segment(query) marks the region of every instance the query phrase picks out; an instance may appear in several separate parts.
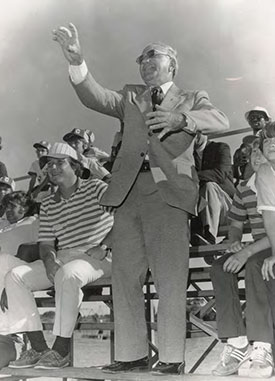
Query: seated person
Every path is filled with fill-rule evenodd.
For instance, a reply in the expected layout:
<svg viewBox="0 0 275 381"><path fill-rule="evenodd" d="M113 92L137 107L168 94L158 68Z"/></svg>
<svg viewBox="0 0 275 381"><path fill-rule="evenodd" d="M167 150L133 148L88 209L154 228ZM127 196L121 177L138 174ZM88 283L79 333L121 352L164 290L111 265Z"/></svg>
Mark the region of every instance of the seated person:
<svg viewBox="0 0 275 381"><path fill-rule="evenodd" d="M94 178L97 178L104 181L108 180L110 177L110 173L99 163L98 159L94 156L86 157L85 152L89 152L90 136L87 132L87 130L79 129L80 128L75 128L70 132L63 136L63 140L76 150L82 162L85 167L89 168L90 171Z"/></svg>
<svg viewBox="0 0 275 381"><path fill-rule="evenodd" d="M237 372L242 376L263 378L270 377L273 371L273 359L271 347L273 343L273 324L266 286L261 273L262 264L266 258L270 256L270 245L266 235L262 217L257 211L257 200L255 190L255 173L250 179L242 182L238 185L229 214L231 222L229 229L229 245L228 253L212 263L211 274L216 300L217 323L218 337L226 342L220 361L213 371L213 375L226 376ZM241 305L238 292L238 273L245 265L246 311L246 325L243 320ZM264 159L259 148L259 141L255 141L251 152L250 161L253 169L256 173ZM249 221L254 242L248 245L242 243L243 226L246 221ZM253 342L252 351L248 342Z"/></svg>
<svg viewBox="0 0 275 381"><path fill-rule="evenodd" d="M266 281L266 285L268 289L268 294L272 311L273 320L275 323L275 273L274 269L275 259L275 237L274 233L275 219L275 173L275 122L269 122L260 134L260 147L267 162L262 165L257 173L256 183L258 206L258 210L262 215L267 235L271 245L271 256L265 259L262 268L263 279Z"/></svg>
<svg viewBox="0 0 275 381"><path fill-rule="evenodd" d="M33 144L33 146L36 150L37 159L32 163L30 168L28 174L31 178L29 184L28 194L31 195L36 202L41 203L42 199L47 196L51 193L51 185L48 178L46 171L40 167L39 159L43 156L47 155L51 146L52 145L48 142L44 140Z"/></svg>
<svg viewBox="0 0 275 381"><path fill-rule="evenodd" d="M3 197L7 194L13 192L15 189L15 183L13 179L7 176L3 176L5 177L0 177L0 216L1 218L4 214L5 213L4 208L2 204ZM0 218L0 229L6 225L7 221L8 220Z"/></svg>
<svg viewBox="0 0 275 381"><path fill-rule="evenodd" d="M235 151L233 158L233 177L236 179L235 184L236 187L239 184L240 180L245 180L249 179L254 172L253 168L251 167L250 158L253 142L257 139L257 135L247 135L242 139L242 143L239 148Z"/></svg>
<svg viewBox="0 0 275 381"><path fill-rule="evenodd" d="M244 137L241 145L235 152L233 156L233 175L236 180L235 185L238 185L239 181L248 179L253 173L250 163L249 157L250 157L251 144L253 143L253 136L256 137L264 126L271 120L270 116L268 112L265 108L258 106L257 105L254 109L250 110L245 113L245 118L252 130L253 135L251 135Z"/></svg>
<svg viewBox="0 0 275 381"><path fill-rule="evenodd" d="M201 168L198 169L198 175L200 183L200 200L198 206L199 215L195 222L193 220L191 230L193 235L198 232L191 240L192 244L196 244L196 237L203 238L204 241L215 245L218 232L219 224L227 224L227 213L231 205L233 196L235 192L235 188L233 182L232 169L230 148L227 143L208 141L203 151L201 163Z"/></svg>
<svg viewBox="0 0 275 381"><path fill-rule="evenodd" d="M6 267L3 273L3 267L0 262L0 279L4 279L4 284L7 298L1 297L1 306L9 318L9 331L26 333L32 348L22 353L19 359L10 363L9 367L20 368L33 367L49 369L61 368L69 365L69 353L70 341L74 328L83 296L81 287L102 277L109 277L111 273L111 258L103 243L112 228L114 218L99 204L102 196L107 188L107 184L97 179L82 180L84 167L78 160L76 151L66 143L55 143L50 150L48 155L43 157L42 164L46 165L50 180L58 186L55 193L43 199L40 211L40 224L39 235L40 255L41 259L31 263L27 263L18 259L18 266L10 268ZM53 347L49 349L44 337L39 313L34 300L34 296L30 291L44 290L55 284L55 295L56 311L53 332L56 337ZM6 257L5 263L9 263Z"/></svg>
<svg viewBox="0 0 275 381"><path fill-rule="evenodd" d="M0 254L4 253L14 255L16 255L19 245L25 243L36 242L38 237L39 221L37 215L37 210L36 205L24 191L15 191L4 196L2 203L5 213L6 220L8 224L0 230Z"/></svg>

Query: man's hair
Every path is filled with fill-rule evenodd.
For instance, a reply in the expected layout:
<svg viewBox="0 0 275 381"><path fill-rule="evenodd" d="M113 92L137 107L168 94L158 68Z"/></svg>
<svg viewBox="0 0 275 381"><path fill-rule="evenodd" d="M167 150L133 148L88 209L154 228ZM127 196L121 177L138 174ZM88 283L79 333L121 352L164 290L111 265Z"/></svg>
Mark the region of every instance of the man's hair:
<svg viewBox="0 0 275 381"><path fill-rule="evenodd" d="M2 204L4 209L6 209L9 204L15 204L19 205L24 208L25 208L25 212L24 216L30 216L36 213L37 211L37 206L35 202L28 196L26 192L22 191L14 191L14 192L7 194L3 197Z"/></svg>
<svg viewBox="0 0 275 381"><path fill-rule="evenodd" d="M178 67L179 68L177 59L169 56L170 60L170 65L172 68L172 77L173 79L176 75L178 71Z"/></svg>
<svg viewBox="0 0 275 381"><path fill-rule="evenodd" d="M272 138L275 137L275 122L268 122L262 130L260 131L259 136L260 141L259 143L259 147L263 152L263 144L264 140L268 138Z"/></svg>

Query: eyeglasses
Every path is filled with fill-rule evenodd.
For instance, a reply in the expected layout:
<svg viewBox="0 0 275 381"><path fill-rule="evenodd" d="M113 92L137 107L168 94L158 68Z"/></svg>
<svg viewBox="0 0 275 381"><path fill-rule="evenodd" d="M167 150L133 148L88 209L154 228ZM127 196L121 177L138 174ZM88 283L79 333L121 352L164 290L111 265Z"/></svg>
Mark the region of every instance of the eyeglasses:
<svg viewBox="0 0 275 381"><path fill-rule="evenodd" d="M61 158L63 159L59 158L61 159L53 159L48 161L47 163L47 167L48 169L52 169L54 166L60 168L67 162L67 158Z"/></svg>
<svg viewBox="0 0 275 381"><path fill-rule="evenodd" d="M140 55L136 60L136 63L140 65L143 61L151 59L154 59L159 56L167 56L171 58L168 54L160 53L160 52L153 49L150 50L144 54Z"/></svg>

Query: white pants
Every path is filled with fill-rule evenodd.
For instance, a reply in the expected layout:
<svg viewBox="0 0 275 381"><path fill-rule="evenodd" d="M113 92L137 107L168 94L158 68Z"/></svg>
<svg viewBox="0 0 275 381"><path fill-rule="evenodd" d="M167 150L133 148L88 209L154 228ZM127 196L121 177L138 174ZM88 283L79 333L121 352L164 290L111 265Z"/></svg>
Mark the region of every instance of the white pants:
<svg viewBox="0 0 275 381"><path fill-rule="evenodd" d="M0 257L0 293L5 286L8 299L8 311L0 314L0 331L5 330L9 333L32 331L42 330L42 326L38 310L34 299L33 292L47 289L52 285L47 277L45 268L43 263L40 259L32 263L27 263L19 259L9 255L2 254ZM75 324L83 296L82 287L102 277L109 277L111 274L111 258L98 259L93 255L87 255L80 250L74 249L58 251L57 257L64 265L56 272L54 285L55 287L55 302L56 306L55 319L53 333L58 336L67 337L71 337ZM96 247L95 254L97 255L101 249ZM2 321L2 315L6 316Z"/></svg>
<svg viewBox="0 0 275 381"><path fill-rule="evenodd" d="M200 190L200 195L206 200L207 204L203 210L201 210L199 214L202 222L203 227L209 226L209 232L215 237L217 237L218 231L220 225L227 224L227 215L232 203L232 200L227 193L223 191L221 187L217 184L213 182L207 182Z"/></svg>

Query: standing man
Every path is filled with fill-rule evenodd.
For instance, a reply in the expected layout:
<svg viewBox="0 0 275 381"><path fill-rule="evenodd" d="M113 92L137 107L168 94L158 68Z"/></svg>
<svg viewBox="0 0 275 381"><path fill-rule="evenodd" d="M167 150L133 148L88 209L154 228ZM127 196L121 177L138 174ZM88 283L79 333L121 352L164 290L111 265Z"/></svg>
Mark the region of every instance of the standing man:
<svg viewBox="0 0 275 381"><path fill-rule="evenodd" d="M88 70L82 54L77 30L73 24L69 24L69 28L61 27L53 31L53 37L60 45L70 65L69 70L73 85L82 103L93 110L115 117L124 122L124 129L121 148L113 166L112 178L108 188L101 201L103 205L116 207L114 226L112 282L113 288L115 323L115 347L116 361L102 370L109 372L118 372L146 370L148 366L148 354L147 331L144 313L144 297L142 289L148 268L150 268L159 297L158 330L159 361L152 371L161 374L178 374L184 372L184 361L186 326L186 292L189 258L189 238L188 215L194 214L198 196L198 186L193 157L193 145L196 132L211 133L229 128L227 118L210 103L207 93L203 91L182 91L172 82L178 70L177 54L173 48L163 43L153 43L147 46L136 60L144 85L126 85L121 91L112 91L99 85Z"/></svg>

